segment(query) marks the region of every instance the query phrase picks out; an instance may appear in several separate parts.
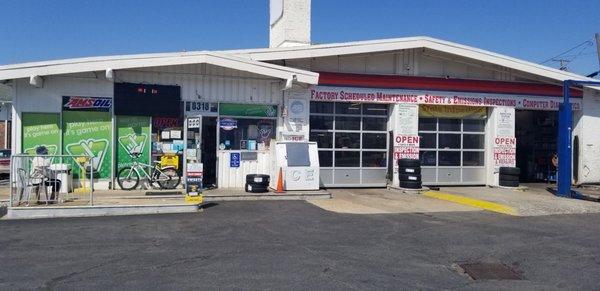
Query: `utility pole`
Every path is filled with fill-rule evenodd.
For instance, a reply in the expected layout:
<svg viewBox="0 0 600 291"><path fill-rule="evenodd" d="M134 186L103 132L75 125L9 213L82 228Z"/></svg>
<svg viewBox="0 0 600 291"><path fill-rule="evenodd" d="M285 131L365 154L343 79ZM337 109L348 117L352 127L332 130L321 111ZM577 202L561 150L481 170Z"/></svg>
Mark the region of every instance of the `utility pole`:
<svg viewBox="0 0 600 291"><path fill-rule="evenodd" d="M597 51L599 64L599 73L600 71L600 33L596 33L595 36L596 43L597 47Z"/></svg>
<svg viewBox="0 0 600 291"><path fill-rule="evenodd" d="M571 60L563 59L552 59L552 61L557 62L561 63L560 64L559 70L564 71L568 71L568 69L567 65L570 61Z"/></svg>

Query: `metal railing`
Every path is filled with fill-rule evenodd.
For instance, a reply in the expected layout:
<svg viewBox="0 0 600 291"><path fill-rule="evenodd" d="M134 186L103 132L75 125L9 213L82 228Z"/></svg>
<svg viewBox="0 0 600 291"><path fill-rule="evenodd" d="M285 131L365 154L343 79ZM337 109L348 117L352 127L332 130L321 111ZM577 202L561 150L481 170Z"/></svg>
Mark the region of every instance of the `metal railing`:
<svg viewBox="0 0 600 291"><path fill-rule="evenodd" d="M52 205L65 204L80 205L84 204L93 205L94 175L98 173L94 167L90 156L56 155L33 155L19 154L11 156L10 175L10 193L9 206L14 207L19 206Z"/></svg>

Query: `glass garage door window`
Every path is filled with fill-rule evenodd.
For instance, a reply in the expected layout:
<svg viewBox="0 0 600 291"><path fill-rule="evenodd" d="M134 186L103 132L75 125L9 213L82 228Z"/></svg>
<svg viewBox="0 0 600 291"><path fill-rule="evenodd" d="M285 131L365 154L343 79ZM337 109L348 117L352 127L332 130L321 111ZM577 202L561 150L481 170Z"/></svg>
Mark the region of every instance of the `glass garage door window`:
<svg viewBox="0 0 600 291"><path fill-rule="evenodd" d="M420 158L423 169L423 183L428 184L478 184L485 183L485 119L462 119L440 118L419 118L420 154Z"/></svg>
<svg viewBox="0 0 600 291"><path fill-rule="evenodd" d="M388 150L388 134L387 129L388 111L388 105L380 104L369 104L322 102L310 102L310 140L317 142L319 150L319 158L323 182L325 186L363 185L370 186L377 184L386 185L386 178Z"/></svg>

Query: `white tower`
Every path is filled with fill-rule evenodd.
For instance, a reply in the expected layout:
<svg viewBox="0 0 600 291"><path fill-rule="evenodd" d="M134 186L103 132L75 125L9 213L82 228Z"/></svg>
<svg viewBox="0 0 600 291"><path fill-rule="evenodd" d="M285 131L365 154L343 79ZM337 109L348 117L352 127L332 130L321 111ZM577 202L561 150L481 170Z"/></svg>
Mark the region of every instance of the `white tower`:
<svg viewBox="0 0 600 291"><path fill-rule="evenodd" d="M270 0L270 47L284 47L310 45L311 15L311 0Z"/></svg>

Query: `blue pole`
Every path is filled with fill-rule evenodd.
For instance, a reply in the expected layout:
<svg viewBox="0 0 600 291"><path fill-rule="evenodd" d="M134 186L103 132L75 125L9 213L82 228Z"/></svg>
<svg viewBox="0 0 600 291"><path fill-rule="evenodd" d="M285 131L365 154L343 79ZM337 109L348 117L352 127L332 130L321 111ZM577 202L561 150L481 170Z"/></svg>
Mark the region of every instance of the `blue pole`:
<svg viewBox="0 0 600 291"><path fill-rule="evenodd" d="M565 80L563 83L563 95L564 99L559 108L559 124L557 145L558 149L558 162L557 194L558 196L567 197L572 197L571 192L572 170L572 130L573 118L572 105L570 102L570 85L585 85L600 86L600 81L589 81Z"/></svg>
<svg viewBox="0 0 600 291"><path fill-rule="evenodd" d="M567 197L571 197L572 150L571 143L572 121L572 107L570 101L570 90L571 80L565 80L563 83L563 93L564 99L559 108L558 143L558 165L557 192L558 196Z"/></svg>

